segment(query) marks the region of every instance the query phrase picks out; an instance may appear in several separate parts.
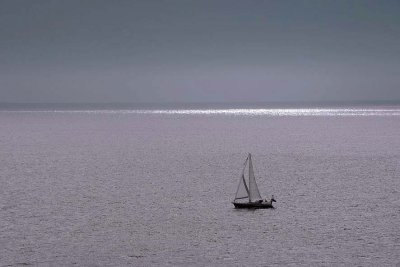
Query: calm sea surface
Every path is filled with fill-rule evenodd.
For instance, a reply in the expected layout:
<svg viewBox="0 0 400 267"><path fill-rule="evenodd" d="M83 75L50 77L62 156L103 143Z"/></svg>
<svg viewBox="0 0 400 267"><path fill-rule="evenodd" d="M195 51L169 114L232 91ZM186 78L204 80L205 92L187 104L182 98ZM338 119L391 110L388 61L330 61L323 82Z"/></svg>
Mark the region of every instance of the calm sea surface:
<svg viewBox="0 0 400 267"><path fill-rule="evenodd" d="M400 266L400 107L380 107L325 109L282 109L164 110L116 110L0 111L0 266L32 265L37 266L244 266ZM234 210L232 203L242 166L248 152L252 152L257 182L262 195L269 197L274 194L277 201L275 210Z"/></svg>

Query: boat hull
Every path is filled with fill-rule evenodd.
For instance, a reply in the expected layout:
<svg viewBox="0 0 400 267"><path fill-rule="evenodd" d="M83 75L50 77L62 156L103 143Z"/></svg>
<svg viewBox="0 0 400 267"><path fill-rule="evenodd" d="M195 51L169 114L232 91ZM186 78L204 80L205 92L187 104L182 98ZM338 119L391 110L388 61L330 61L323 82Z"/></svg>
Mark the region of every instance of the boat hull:
<svg viewBox="0 0 400 267"><path fill-rule="evenodd" d="M274 208L272 204L270 203L264 203L266 202L260 203L250 203L252 202L244 203L239 203L231 202L234 204L235 208L240 209L263 209Z"/></svg>

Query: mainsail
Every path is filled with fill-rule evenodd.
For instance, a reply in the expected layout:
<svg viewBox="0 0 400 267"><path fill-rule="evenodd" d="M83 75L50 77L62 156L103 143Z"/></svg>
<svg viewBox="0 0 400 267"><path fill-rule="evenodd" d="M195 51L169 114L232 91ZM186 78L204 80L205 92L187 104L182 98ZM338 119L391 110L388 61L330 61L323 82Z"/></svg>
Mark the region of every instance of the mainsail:
<svg viewBox="0 0 400 267"><path fill-rule="evenodd" d="M239 199L244 199L248 198L250 202L254 202L262 199L257 186L255 179L253 167L251 159L251 154L249 154L244 164L244 165L240 178L235 198L235 201ZM248 187L245 178L245 172L247 164L247 161L249 164L249 185Z"/></svg>
<svg viewBox="0 0 400 267"><path fill-rule="evenodd" d="M257 186L255 179L252 161L251 159L251 155L250 153L248 157L249 161L249 200L250 202L254 202L262 199Z"/></svg>

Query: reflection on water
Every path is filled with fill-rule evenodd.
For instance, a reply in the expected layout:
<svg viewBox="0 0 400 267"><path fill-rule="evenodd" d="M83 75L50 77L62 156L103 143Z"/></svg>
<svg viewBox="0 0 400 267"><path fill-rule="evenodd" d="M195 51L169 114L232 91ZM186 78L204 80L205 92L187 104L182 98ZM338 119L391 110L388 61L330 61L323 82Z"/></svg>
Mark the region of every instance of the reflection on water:
<svg viewBox="0 0 400 267"><path fill-rule="evenodd" d="M400 115L400 109L330 109L306 108L298 109L292 108L294 109L211 109L203 110L199 109L195 110L145 110L127 111L137 113L162 114L201 114L212 115L216 114L231 115L262 116L359 116L382 115Z"/></svg>
<svg viewBox="0 0 400 267"><path fill-rule="evenodd" d="M224 115L247 116L327 116L396 116L400 115L400 108L272 108L268 109L262 108L254 108L250 109L240 108L232 108L230 109L141 109L109 110L40 110L30 111L26 110L10 111L0 111L3 112L46 112L69 113L88 113L111 114L155 114L178 115Z"/></svg>

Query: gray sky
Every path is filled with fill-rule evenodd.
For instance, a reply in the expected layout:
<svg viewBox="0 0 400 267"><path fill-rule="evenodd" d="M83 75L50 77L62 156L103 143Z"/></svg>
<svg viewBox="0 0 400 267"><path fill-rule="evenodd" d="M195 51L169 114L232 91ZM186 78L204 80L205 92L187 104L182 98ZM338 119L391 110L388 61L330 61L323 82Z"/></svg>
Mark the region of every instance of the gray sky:
<svg viewBox="0 0 400 267"><path fill-rule="evenodd" d="M298 1L234 0L128 1L18 0L0 0L0 102L196 102L351 101L400 100L400 1Z"/></svg>

